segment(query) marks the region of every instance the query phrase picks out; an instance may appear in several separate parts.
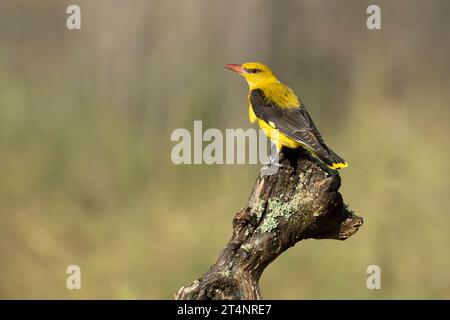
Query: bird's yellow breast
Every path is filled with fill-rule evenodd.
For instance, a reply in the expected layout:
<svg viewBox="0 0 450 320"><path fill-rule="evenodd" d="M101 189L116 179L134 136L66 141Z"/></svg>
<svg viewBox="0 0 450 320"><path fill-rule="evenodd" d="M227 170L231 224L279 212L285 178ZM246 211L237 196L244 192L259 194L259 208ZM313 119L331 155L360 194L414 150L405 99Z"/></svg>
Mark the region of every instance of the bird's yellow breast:
<svg viewBox="0 0 450 320"><path fill-rule="evenodd" d="M250 123L255 123L258 119L254 112L251 104L249 100L249 119Z"/></svg>

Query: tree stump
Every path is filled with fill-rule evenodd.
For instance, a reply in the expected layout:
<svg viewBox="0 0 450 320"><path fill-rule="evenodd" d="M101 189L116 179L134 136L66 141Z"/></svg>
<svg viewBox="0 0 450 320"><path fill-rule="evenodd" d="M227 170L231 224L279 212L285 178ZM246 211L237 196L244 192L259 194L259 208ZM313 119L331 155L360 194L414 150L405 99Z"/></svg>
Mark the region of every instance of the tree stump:
<svg viewBox="0 0 450 320"><path fill-rule="evenodd" d="M255 183L247 205L238 211L233 220L233 236L217 260L201 278L179 289L174 298L178 300L233 299L262 299L258 282L265 268L283 252L303 239L331 239L344 240L355 234L363 223L363 219L357 216L344 205L342 197L338 191L341 183L339 173L324 165L305 150L301 148L293 150L284 148L280 156L281 166L277 172L271 175L260 174Z"/></svg>

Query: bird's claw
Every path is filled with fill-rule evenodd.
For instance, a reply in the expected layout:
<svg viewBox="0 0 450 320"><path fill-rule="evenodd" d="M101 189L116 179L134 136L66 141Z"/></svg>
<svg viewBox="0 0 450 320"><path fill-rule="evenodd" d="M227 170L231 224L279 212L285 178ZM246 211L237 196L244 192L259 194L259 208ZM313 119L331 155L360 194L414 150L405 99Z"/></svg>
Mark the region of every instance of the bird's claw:
<svg viewBox="0 0 450 320"><path fill-rule="evenodd" d="M277 161L275 161L272 159L270 159L267 163L263 164L260 170L261 174L264 175L273 175L277 173L280 168L284 167L284 165L283 165Z"/></svg>

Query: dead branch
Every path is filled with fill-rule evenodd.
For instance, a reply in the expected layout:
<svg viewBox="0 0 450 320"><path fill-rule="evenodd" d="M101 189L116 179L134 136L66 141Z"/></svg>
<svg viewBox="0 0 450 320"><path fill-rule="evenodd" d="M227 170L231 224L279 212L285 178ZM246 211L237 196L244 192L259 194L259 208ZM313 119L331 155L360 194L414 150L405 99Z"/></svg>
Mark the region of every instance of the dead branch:
<svg viewBox="0 0 450 320"><path fill-rule="evenodd" d="M281 156L282 167L273 175L260 174L255 183L247 205L238 211L233 220L233 236L217 260L203 276L192 283L181 288L175 295L176 300L193 299L262 299L258 282L265 268L283 252L305 238L344 240L355 234L363 223L363 219L353 214L343 202L342 196L338 191L341 181L338 172L330 169L302 149L284 151Z"/></svg>

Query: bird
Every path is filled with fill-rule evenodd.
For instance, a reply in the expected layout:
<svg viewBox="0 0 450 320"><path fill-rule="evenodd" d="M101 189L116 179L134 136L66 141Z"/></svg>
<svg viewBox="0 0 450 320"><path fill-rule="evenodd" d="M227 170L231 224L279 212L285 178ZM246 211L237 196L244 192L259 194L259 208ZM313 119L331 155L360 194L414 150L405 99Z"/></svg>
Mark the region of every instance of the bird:
<svg viewBox="0 0 450 320"><path fill-rule="evenodd" d="M348 167L348 163L328 147L318 130L305 106L292 89L280 82L269 67L259 62L249 62L241 64L225 64L225 68L237 73L247 81L249 87L248 102L249 121L252 123L258 122L259 126L275 146L279 154L284 146L290 149L296 149L302 147L308 150L318 159L332 169L337 170L343 168Z"/></svg>

